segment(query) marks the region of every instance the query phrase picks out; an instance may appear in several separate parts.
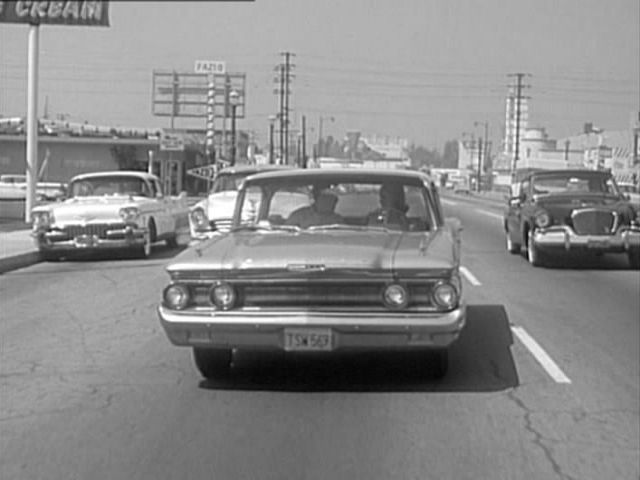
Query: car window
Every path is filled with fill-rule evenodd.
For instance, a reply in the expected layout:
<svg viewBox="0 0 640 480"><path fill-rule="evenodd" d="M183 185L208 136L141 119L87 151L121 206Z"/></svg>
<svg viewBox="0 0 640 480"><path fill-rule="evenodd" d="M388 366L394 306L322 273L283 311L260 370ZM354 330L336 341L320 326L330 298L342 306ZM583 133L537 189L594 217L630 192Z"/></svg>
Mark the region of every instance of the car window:
<svg viewBox="0 0 640 480"><path fill-rule="evenodd" d="M373 214L381 215L383 211L381 190L383 182L321 182L313 183L298 181L284 182L279 178L276 183L259 186L253 185L246 188L244 194L239 197L241 223L268 221L272 224L281 224L294 225L304 228L321 225L369 226ZM394 214L400 214L404 219L400 224L413 231L427 231L436 223L434 209L431 205L424 185L398 185L397 194L402 197Z"/></svg>

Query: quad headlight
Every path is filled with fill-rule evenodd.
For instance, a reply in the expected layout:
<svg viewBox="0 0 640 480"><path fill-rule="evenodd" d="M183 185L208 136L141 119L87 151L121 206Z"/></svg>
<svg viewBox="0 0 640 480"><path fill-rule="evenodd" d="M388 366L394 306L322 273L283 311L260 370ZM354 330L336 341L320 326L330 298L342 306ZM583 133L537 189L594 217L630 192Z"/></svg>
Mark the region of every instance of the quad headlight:
<svg viewBox="0 0 640 480"><path fill-rule="evenodd" d="M541 211L536 212L534 218L535 223L537 227L541 228L545 228L551 225L551 218L549 214L545 211L543 210L539 210Z"/></svg>
<svg viewBox="0 0 640 480"><path fill-rule="evenodd" d="M210 298L212 303L221 310L229 310L235 305L237 298L236 291L231 284L224 282L218 282L211 287L210 292Z"/></svg>
<svg viewBox="0 0 640 480"><path fill-rule="evenodd" d="M406 288L406 287L398 283L392 283L385 287L382 294L384 303L387 308L398 310L399 309L403 309L407 307L409 303L409 293Z"/></svg>
<svg viewBox="0 0 640 480"><path fill-rule="evenodd" d="M53 213L50 211L36 211L32 213L32 221L33 229L36 230L44 229L50 226L54 221L53 217Z"/></svg>
<svg viewBox="0 0 640 480"><path fill-rule="evenodd" d="M437 307L448 310L452 309L458 305L460 297L459 289L452 283L448 282L440 282L433 287L432 294L432 298L433 302Z"/></svg>
<svg viewBox="0 0 640 480"><path fill-rule="evenodd" d="M163 296L164 305L170 309L179 310L186 308L190 301L190 294L189 290L185 285L177 284L171 284L164 289Z"/></svg>
<svg viewBox="0 0 640 480"><path fill-rule="evenodd" d="M124 207L120 209L119 214L125 223L133 223L137 221L140 216L140 210L136 207Z"/></svg>

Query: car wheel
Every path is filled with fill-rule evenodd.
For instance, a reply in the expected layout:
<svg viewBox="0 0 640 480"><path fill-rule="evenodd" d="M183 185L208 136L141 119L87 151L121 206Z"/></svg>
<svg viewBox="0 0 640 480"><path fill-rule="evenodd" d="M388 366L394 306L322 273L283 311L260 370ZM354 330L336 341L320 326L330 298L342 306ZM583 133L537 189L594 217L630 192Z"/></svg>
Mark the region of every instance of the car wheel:
<svg viewBox="0 0 640 480"><path fill-rule="evenodd" d="M544 255L535 244L533 238L533 230L530 230L528 234L527 251L527 259L530 264L535 267L543 266L545 263Z"/></svg>
<svg viewBox="0 0 640 480"><path fill-rule="evenodd" d="M232 351L228 349L198 348L194 346L193 351L194 361L198 370L203 377L210 380L218 378L222 378L229 375L232 361Z"/></svg>
<svg viewBox="0 0 640 480"><path fill-rule="evenodd" d="M521 249L521 245L512 241L510 233L507 229L506 234L506 247L508 252L512 254L516 254L520 253Z"/></svg>
<svg viewBox="0 0 640 480"><path fill-rule="evenodd" d="M640 269L640 251L636 250L632 251L630 250L628 253L628 258L629 264L631 269L636 269L634 270Z"/></svg>
<svg viewBox="0 0 640 480"><path fill-rule="evenodd" d="M428 352L428 363L429 373L432 378L439 379L445 377L448 371L449 361L449 353L448 349L444 348L440 348Z"/></svg>
<svg viewBox="0 0 640 480"><path fill-rule="evenodd" d="M147 232L144 236L144 241L142 245L136 248L136 256L140 258L146 259L151 255L153 240L155 237L155 225L152 220L148 225Z"/></svg>

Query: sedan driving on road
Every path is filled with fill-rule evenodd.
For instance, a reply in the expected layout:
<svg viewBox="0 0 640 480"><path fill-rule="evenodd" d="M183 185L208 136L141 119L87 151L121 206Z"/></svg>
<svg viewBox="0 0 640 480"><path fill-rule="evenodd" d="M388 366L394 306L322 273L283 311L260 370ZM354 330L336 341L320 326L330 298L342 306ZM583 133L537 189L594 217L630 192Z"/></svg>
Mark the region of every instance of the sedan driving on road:
<svg viewBox="0 0 640 480"><path fill-rule="evenodd" d="M591 254L616 253L626 254L632 269L640 268L640 219L628 200L618 187L610 172L587 170L548 170L533 172L525 176L514 187L504 218L507 251L515 254L524 251L529 262L534 266L541 266L548 262L552 253L559 254L573 252Z"/></svg>
<svg viewBox="0 0 640 480"><path fill-rule="evenodd" d="M164 290L158 313L169 340L176 345L192 347L197 368L206 379L229 373L234 349L263 350L327 354L345 350L409 350L426 352L425 367L437 378L446 374L448 363L448 346L458 338L465 324L466 309L460 276L460 224L454 219L445 221L436 187L426 175L413 171L350 170L297 170L256 174L246 178L240 190L230 233L210 239L184 253L167 268L171 280Z"/></svg>

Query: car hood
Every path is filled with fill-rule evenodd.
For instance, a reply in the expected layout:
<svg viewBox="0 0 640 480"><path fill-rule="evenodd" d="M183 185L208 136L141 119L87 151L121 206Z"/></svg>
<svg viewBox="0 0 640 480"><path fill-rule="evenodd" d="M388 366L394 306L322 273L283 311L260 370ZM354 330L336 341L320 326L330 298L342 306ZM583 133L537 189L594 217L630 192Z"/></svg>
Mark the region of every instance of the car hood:
<svg viewBox="0 0 640 480"><path fill-rule="evenodd" d="M419 276L444 275L457 266L451 237L444 230L431 233L409 233L367 230L361 231L269 232L264 233L248 232L235 232L205 242L201 245L182 254L180 260L168 267L168 271L227 271L231 270L248 273L268 272L269 276L280 272L304 274L314 270L320 270L328 274L339 271L344 275L351 275L361 280L363 273L400 273Z"/></svg>
<svg viewBox="0 0 640 480"><path fill-rule="evenodd" d="M232 218L238 193L237 191L226 191L210 194L209 194L207 198L194 205L193 208L202 208L206 213L209 220L224 219Z"/></svg>
<svg viewBox="0 0 640 480"><path fill-rule="evenodd" d="M44 210L52 212L56 223L61 223L83 221L112 221L120 218L119 211L122 207L138 206L140 202L136 202L127 196L94 196L90 197L75 197L59 203L51 204L34 209L34 211L40 211Z"/></svg>

